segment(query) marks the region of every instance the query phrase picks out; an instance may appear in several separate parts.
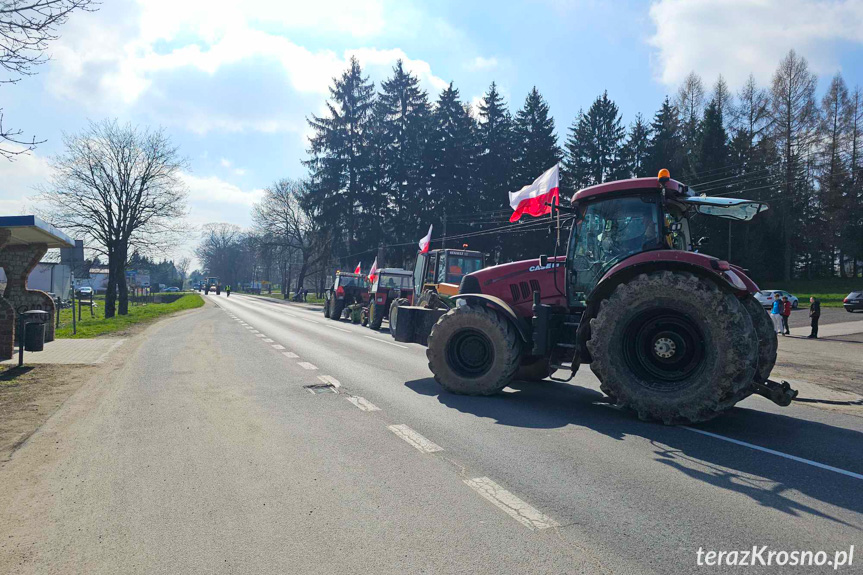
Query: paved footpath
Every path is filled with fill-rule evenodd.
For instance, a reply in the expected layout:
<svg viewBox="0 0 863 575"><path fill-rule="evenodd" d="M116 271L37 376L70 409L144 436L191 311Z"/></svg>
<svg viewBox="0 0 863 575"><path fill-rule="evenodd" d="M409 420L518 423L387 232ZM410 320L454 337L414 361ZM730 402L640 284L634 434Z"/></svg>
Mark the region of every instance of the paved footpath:
<svg viewBox="0 0 863 575"><path fill-rule="evenodd" d="M87 383L0 470L0 573L695 573L697 550L733 550L765 545L776 550L840 551L854 545L863 550L863 418L800 406L781 409L759 398L748 399L725 418L693 428L652 425L606 405L587 368L572 383L515 384L497 397L475 398L443 394L428 373L423 347L395 343L388 334L328 319L309 309L232 294L231 298L208 296L209 306L153 326L114 379ZM746 572L788 573L780 568L758 568ZM741 572L739 568L709 568L714 573Z"/></svg>

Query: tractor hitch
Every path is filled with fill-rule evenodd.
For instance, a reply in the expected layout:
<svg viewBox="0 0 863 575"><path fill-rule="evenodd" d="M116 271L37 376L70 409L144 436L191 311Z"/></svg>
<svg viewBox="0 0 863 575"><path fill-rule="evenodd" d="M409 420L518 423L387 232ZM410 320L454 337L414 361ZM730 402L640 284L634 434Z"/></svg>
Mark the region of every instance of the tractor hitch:
<svg viewBox="0 0 863 575"><path fill-rule="evenodd" d="M783 380L781 383L767 379L763 382L753 381L752 385L754 393L758 394L770 400L776 404L783 407L789 406L798 395L798 391L791 388L789 383Z"/></svg>

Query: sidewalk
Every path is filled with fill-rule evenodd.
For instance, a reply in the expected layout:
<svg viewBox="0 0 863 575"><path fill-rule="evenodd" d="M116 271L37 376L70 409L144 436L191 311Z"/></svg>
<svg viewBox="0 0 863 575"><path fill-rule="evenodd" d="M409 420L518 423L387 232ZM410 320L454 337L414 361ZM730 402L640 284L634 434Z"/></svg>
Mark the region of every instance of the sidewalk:
<svg viewBox="0 0 863 575"><path fill-rule="evenodd" d="M835 323L819 326L819 337L831 337L858 334L863 332L863 321L848 321L850 322ZM805 327L798 327L790 329L792 336L800 336L804 337L809 335L812 329L809 326Z"/></svg>
<svg viewBox="0 0 863 575"><path fill-rule="evenodd" d="M43 352L24 352L24 365L44 364L87 365L101 364L110 353L125 342L125 338L95 338L93 339L60 339L45 344ZM18 348L16 346L13 359L0 362L3 365L17 365L18 359Z"/></svg>

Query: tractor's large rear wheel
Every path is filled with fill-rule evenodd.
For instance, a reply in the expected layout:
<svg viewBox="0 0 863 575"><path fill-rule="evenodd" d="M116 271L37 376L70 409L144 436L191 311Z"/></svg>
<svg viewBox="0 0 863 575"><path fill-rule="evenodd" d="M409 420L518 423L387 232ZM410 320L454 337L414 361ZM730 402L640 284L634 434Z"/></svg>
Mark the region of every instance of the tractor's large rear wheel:
<svg viewBox="0 0 863 575"><path fill-rule="evenodd" d="M329 318L331 309L330 306L330 299L328 299L324 301L323 312L325 318Z"/></svg>
<svg viewBox="0 0 863 575"><path fill-rule="evenodd" d="M660 420L667 424L706 421L728 409L747 393L756 371L759 351L758 340L751 315L736 297L722 291L712 281L687 273L664 271L640 275L616 287L609 298L602 302L597 316L591 320L591 337L587 344L592 357L591 368L601 382L601 389L620 405L635 410L641 419Z"/></svg>
<svg viewBox="0 0 863 575"><path fill-rule="evenodd" d="M755 377L758 381L762 381L768 378L776 362L778 346L777 335L768 314L754 297L749 297L741 301L742 305L750 315L757 335L759 344L758 351L758 365Z"/></svg>
<svg viewBox="0 0 863 575"><path fill-rule="evenodd" d="M368 310L368 327L373 330L379 330L381 326L383 319L383 312L380 310L375 302L370 302Z"/></svg>
<svg viewBox="0 0 863 575"><path fill-rule="evenodd" d="M429 361L429 367L438 383L446 390L456 394L473 395L491 395L497 393L509 384L519 366L521 349L518 335L510 322L491 309L480 306L455 307L442 316L433 327L428 339L427 357Z"/></svg>
<svg viewBox="0 0 863 575"><path fill-rule="evenodd" d="M341 300L335 297L330 300L331 304L331 308L329 318L330 319L338 321L341 319L342 313L344 309L345 303L343 299Z"/></svg>

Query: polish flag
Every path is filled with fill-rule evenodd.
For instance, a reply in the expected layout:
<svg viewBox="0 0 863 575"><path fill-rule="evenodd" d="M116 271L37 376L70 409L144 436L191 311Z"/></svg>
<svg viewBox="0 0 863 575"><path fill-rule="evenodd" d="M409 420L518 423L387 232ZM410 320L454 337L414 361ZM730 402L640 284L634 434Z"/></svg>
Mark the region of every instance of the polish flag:
<svg viewBox="0 0 863 575"><path fill-rule="evenodd" d="M359 262L354 272L356 274L360 274L361 272L361 262Z"/></svg>
<svg viewBox="0 0 863 575"><path fill-rule="evenodd" d="M420 240L418 244L420 249L420 253L428 253L429 249L432 232L433 225L430 226L428 233Z"/></svg>
<svg viewBox="0 0 863 575"><path fill-rule="evenodd" d="M368 277L369 281L372 283L375 281L377 273L377 262L376 257L371 267Z"/></svg>
<svg viewBox="0 0 863 575"><path fill-rule="evenodd" d="M536 217L550 213L552 208L545 203L559 203L559 165L557 164L544 173L530 185L524 187L517 192L509 192L510 207L515 211L508 221L517 222L524 213Z"/></svg>

